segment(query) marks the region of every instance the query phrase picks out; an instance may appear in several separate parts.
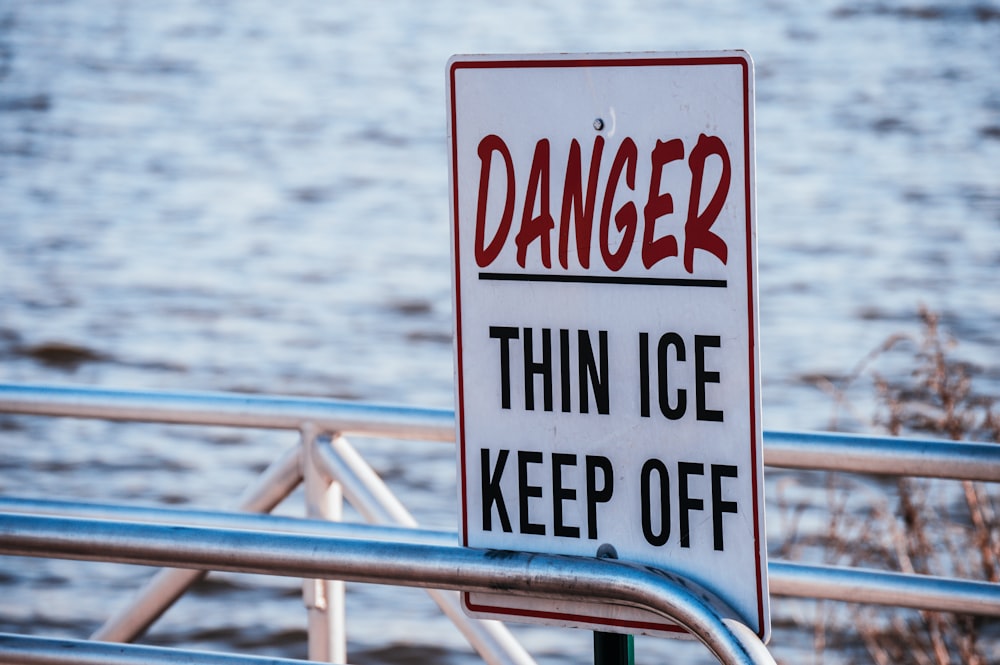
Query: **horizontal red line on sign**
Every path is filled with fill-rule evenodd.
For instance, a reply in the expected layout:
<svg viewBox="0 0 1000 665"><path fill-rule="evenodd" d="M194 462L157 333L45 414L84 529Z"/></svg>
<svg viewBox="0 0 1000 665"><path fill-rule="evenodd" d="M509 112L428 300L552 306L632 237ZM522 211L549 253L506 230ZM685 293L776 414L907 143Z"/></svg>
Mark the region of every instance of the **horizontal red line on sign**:
<svg viewBox="0 0 1000 665"><path fill-rule="evenodd" d="M575 283L629 285L717 288L727 288L727 280L709 279L679 278L663 278L587 275L552 274L513 273L479 272L479 279L486 281L556 282L561 283Z"/></svg>

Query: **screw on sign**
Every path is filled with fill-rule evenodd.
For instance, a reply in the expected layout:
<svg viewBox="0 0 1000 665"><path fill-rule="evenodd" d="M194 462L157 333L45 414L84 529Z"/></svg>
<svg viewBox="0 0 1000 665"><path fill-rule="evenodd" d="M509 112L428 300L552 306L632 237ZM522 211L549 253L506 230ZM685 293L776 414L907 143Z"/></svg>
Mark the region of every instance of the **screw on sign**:
<svg viewBox="0 0 1000 665"><path fill-rule="evenodd" d="M463 544L474 547L594 556L600 546L610 546L620 559L667 569L719 596L734 616L767 639L769 619L764 541L756 287L756 238L754 214L752 62L744 52L520 56L455 56L448 65L458 453ZM601 631L685 637L684 631L664 617L634 608L476 593L464 595L464 608L478 616L582 627Z"/></svg>

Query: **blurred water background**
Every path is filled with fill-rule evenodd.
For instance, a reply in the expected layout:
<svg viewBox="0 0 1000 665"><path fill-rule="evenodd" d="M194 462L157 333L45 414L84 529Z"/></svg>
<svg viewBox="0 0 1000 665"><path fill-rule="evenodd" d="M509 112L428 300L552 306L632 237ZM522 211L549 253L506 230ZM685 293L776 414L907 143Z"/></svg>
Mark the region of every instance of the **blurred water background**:
<svg viewBox="0 0 1000 665"><path fill-rule="evenodd" d="M240 391L328 397L451 408L453 401L444 63L453 53L746 49L755 59L758 233L764 427L771 429L824 429L834 406L823 385L840 380L890 333L917 331L920 304L939 312L962 357L975 367L976 390L1000 396L1000 6L993 2L871 2L847 0L741 2L559 0L550 3L410 2L6 0L0 4L0 381L133 388ZM293 441L282 434L2 416L0 420L0 489L4 494L216 508L228 506L251 479ZM296 582L220 574L172 609L145 639L153 643L303 657L305 616ZM0 561L0 630L85 638L149 573L144 568L7 559ZM348 600L349 657L359 663L476 662L460 637L420 592L351 585ZM450 446L363 441L359 445L425 526L456 529L454 452ZM589 662L590 635L582 631L518 628L529 649L544 663ZM777 656L812 663L810 630L793 625L799 606L776 600L774 649ZM647 639L637 642L637 661L705 662L697 646ZM862 428L868 395L857 395L858 420L843 425Z"/></svg>

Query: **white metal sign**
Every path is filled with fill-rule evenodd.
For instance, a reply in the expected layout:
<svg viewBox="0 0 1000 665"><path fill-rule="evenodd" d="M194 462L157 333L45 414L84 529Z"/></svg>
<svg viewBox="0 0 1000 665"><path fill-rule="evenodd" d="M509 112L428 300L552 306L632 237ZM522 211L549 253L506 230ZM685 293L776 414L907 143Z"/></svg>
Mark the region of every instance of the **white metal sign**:
<svg viewBox="0 0 1000 665"><path fill-rule="evenodd" d="M456 56L448 63L450 156L461 533L466 546L594 556L601 544L612 544L621 559L667 568L714 591L763 639L769 632L762 475L756 291L752 62L745 52L512 56ZM484 594L465 594L465 609L479 616L667 635L683 632L660 616L630 608Z"/></svg>

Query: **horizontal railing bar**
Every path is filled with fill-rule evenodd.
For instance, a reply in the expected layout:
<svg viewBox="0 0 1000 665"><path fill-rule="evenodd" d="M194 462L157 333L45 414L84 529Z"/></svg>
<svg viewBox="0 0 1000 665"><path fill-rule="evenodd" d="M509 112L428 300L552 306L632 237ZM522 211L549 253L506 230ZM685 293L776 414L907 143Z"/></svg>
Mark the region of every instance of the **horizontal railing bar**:
<svg viewBox="0 0 1000 665"><path fill-rule="evenodd" d="M584 598L643 608L676 622L698 639L723 663L744 664L775 663L763 645L741 622L721 615L722 606L711 608L705 602L712 594L666 572L605 559L482 550L470 548L247 531L5 514L0 514L0 553L7 554L189 568L398 585L425 588L444 588L576 600Z"/></svg>
<svg viewBox="0 0 1000 665"><path fill-rule="evenodd" d="M166 507L150 507L18 497L0 497L0 513L8 513L116 521L224 528L257 531L270 531L342 538L379 540L443 546L458 545L458 532L449 531L320 520L265 514Z"/></svg>
<svg viewBox="0 0 1000 665"><path fill-rule="evenodd" d="M1000 482L1000 445L992 443L974 443L953 441L871 436L835 433L807 433L764 431L764 461L767 465L788 468L830 470L883 475L928 477Z"/></svg>
<svg viewBox="0 0 1000 665"><path fill-rule="evenodd" d="M820 599L865 604L873 604L961 614L1000 617L1000 585L988 582L845 567L812 565L772 560L768 564L769 586L772 595Z"/></svg>
<svg viewBox="0 0 1000 665"><path fill-rule="evenodd" d="M151 646L42 637L0 633L0 663L16 663L20 665L176 665L180 663L203 665L308 665L308 661L290 659L220 653Z"/></svg>
<svg viewBox="0 0 1000 665"><path fill-rule="evenodd" d="M307 422L326 432L445 442L454 442L454 412L450 410L366 404L327 399L285 397L224 393L157 392L70 387L0 384L0 412L23 414L198 425L217 425L279 429L301 429ZM769 466L905 476L916 476L1000 482L1000 445L992 444L826 433L763 431L764 461Z"/></svg>
<svg viewBox="0 0 1000 665"><path fill-rule="evenodd" d="M986 582L922 575L911 575L867 569L800 564L771 559L768 564L770 592L774 595L907 607L924 610L995 616L1000 616L1000 586ZM142 508L38 499L0 498L0 512L112 520L131 520L164 524L208 526L257 530L273 529L287 532L350 539L380 540L389 543L403 543L458 547L458 538L455 532L349 523L335 523L295 518L209 511L187 511L175 508Z"/></svg>
<svg viewBox="0 0 1000 665"><path fill-rule="evenodd" d="M368 404L329 399L255 395L238 393L141 391L74 387L0 384L0 412L39 415L103 419L107 420L297 430L309 423L323 431L447 442L454 440L453 412L449 410Z"/></svg>

